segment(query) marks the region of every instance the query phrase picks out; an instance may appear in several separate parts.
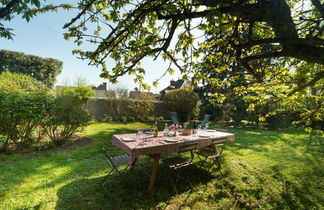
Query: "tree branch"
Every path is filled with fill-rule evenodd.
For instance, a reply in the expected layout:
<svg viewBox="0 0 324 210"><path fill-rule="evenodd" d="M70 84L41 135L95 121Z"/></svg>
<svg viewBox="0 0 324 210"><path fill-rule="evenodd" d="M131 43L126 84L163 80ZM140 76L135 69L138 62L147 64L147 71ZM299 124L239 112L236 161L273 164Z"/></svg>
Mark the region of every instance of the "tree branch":
<svg viewBox="0 0 324 210"><path fill-rule="evenodd" d="M66 23L63 27L63 29L68 28L70 26L76 21L83 15L86 13L86 12L92 5L96 0L94 0L90 1L87 5L86 4L83 10L75 17L68 23Z"/></svg>
<svg viewBox="0 0 324 210"><path fill-rule="evenodd" d="M312 3L315 7L320 13L322 17L323 19L324 17L324 7L322 2L321 4L319 0L311 0Z"/></svg>
<svg viewBox="0 0 324 210"><path fill-rule="evenodd" d="M288 92L288 96L291 96L297 92L302 90L306 88L306 87L310 87L315 85L315 83L321 79L323 79L324 77L324 71L321 71L314 75L313 79L306 83L302 85L298 86L289 93Z"/></svg>
<svg viewBox="0 0 324 210"><path fill-rule="evenodd" d="M10 10L17 4L19 3L19 0L11 0L13 1L9 1L11 2L7 4L4 8L0 8L0 19L1 19L10 14Z"/></svg>

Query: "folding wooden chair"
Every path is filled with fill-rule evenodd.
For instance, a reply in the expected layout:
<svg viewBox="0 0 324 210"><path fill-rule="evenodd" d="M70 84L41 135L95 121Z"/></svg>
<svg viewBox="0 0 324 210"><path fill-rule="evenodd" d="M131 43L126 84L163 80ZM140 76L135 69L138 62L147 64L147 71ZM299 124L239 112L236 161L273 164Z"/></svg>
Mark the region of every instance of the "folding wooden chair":
<svg viewBox="0 0 324 210"><path fill-rule="evenodd" d="M219 167L217 168L220 172L222 176L221 168L220 159L222 156L226 140L227 139L215 139L213 140L212 141L212 146L210 147L201 149L196 152L201 162L200 165L203 167L208 160L209 162L208 171L212 172L214 172L209 170L215 165L216 165Z"/></svg>
<svg viewBox="0 0 324 210"><path fill-rule="evenodd" d="M126 154L117 156L110 156L107 143L102 139L101 138L103 152L106 160L108 163L112 168L111 169L105 177L102 184L104 191L106 191L105 186L105 185L110 174L114 171L120 174L128 169L129 165L128 166L128 161L130 157L130 156ZM117 168L121 166L126 166L124 169L120 170Z"/></svg>
<svg viewBox="0 0 324 210"><path fill-rule="evenodd" d="M162 160L163 165L167 166L176 177L176 183L174 183L172 178L170 177L169 177L173 186L176 192L176 185L178 182L179 178L182 179L184 178L178 173L178 169L186 167L192 164L194 156L194 150L197 149L198 143L189 143L191 144L180 145L179 148L178 155L174 157L163 159ZM181 156L182 153L186 153L184 152L190 152L191 157L189 160Z"/></svg>

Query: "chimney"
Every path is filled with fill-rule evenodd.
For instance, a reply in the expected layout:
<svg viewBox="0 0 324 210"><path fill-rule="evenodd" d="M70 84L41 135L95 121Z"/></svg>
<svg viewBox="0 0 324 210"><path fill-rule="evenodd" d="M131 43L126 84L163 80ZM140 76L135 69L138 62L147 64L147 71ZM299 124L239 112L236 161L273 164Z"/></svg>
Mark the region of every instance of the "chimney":
<svg viewBox="0 0 324 210"><path fill-rule="evenodd" d="M107 83L105 82L103 82L103 86L104 90L107 90Z"/></svg>

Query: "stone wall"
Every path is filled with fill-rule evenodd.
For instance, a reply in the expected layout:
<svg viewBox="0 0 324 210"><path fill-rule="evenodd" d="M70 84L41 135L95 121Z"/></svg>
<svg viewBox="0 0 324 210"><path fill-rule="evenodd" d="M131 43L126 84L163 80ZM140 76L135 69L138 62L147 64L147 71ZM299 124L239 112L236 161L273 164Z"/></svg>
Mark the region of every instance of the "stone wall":
<svg viewBox="0 0 324 210"><path fill-rule="evenodd" d="M92 115L97 119L100 119L106 116L112 116L113 118L130 115L132 114L129 108L128 107L129 104L131 99L117 99L97 98L93 98L87 101L87 108ZM159 101L157 101L154 105L154 111L149 115L154 116L163 116L165 120L169 118L169 112L165 107L163 102Z"/></svg>

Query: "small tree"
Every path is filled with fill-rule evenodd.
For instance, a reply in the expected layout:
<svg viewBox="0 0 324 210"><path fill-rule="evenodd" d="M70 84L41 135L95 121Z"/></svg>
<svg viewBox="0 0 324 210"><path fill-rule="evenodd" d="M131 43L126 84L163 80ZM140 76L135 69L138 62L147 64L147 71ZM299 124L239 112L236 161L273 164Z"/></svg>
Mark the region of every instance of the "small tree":
<svg viewBox="0 0 324 210"><path fill-rule="evenodd" d="M181 122L187 121L192 117L195 115L197 107L198 99L198 98L197 94L191 91L182 89L177 89L179 90L171 90L167 92L163 99L168 110L171 111L177 112L179 118Z"/></svg>

